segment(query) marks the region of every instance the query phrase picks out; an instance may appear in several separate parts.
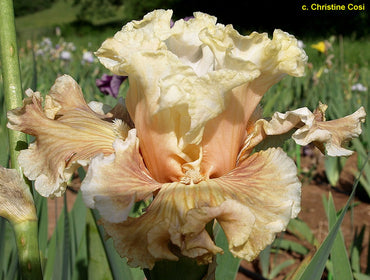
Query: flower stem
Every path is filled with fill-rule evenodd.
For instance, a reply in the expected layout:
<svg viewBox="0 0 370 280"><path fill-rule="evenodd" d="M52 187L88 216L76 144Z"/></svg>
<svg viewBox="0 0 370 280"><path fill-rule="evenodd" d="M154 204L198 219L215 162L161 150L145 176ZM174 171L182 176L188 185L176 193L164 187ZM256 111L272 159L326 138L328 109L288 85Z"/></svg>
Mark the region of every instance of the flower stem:
<svg viewBox="0 0 370 280"><path fill-rule="evenodd" d="M22 94L20 70L16 38L13 4L12 0L0 0L0 50L6 109L9 110L22 106ZM33 218L19 223L12 222L15 233L22 279L42 279L42 274L39 250L38 241L38 228L37 217L35 214ZM20 150L27 148L27 139L25 134L13 130L9 130L9 145L10 151L11 167L15 169L22 175L22 172L18 163L17 158ZM28 191L31 192L31 187Z"/></svg>
<svg viewBox="0 0 370 280"><path fill-rule="evenodd" d="M12 224L15 234L16 243L18 251L18 256L22 278L23 279L41 279L43 278L41 269L39 253L39 249L37 240L38 232L38 225L37 220L29 220L18 224Z"/></svg>
<svg viewBox="0 0 370 280"><path fill-rule="evenodd" d="M18 53L16 41L16 35L14 21L14 17L13 4L12 0L0 0L0 44L2 71L4 86L5 102L7 110L13 109L22 105L22 93ZM27 140L26 135L18 131L13 130L9 130L9 143L11 162L11 167L20 172L17 158L20 150L27 147Z"/></svg>

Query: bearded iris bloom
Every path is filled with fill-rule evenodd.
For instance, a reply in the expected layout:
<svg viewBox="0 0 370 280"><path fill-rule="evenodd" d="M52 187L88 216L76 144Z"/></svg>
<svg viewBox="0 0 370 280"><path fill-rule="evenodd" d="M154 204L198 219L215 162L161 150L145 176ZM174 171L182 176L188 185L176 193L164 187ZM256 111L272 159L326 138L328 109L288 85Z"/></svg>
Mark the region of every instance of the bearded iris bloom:
<svg viewBox="0 0 370 280"><path fill-rule="evenodd" d="M275 31L271 40L266 34L253 33L248 36L241 35L230 25L217 24L215 17L198 12L188 21L180 20L171 25L172 10L156 10L146 15L143 20L130 22L111 38L106 40L96 54L101 62L116 75L128 76L129 86L125 104L119 104L108 113L104 113L101 106L87 104L77 83L69 76L65 75L58 78L43 102L40 93L29 90L23 106L8 113L9 127L35 136L35 140L18 158L26 176L35 182L35 189L46 197L61 196L69 179L79 165L89 165L88 171L80 189L87 207L98 209L102 217L102 223L120 255L127 258L130 265L151 268L160 259L176 260L181 256L194 258L200 263L210 263L214 255L222 252L204 227L215 220L223 229L229 243L229 249L234 256L248 260L253 259L274 240L276 233L283 231L291 218L295 218L300 210L300 184L295 165L282 149L274 147L276 139L290 135L300 145L314 144L321 150L332 156L348 155L352 152L343 147L343 143L359 135L366 111L362 108L349 116L333 121L325 121L325 105L321 104L312 114L306 107L284 113L275 113L270 120L263 119L259 102L268 89L287 75L302 77L307 57L294 37L280 30ZM150 205L140 217L129 217L133 203L150 199Z"/></svg>
<svg viewBox="0 0 370 280"><path fill-rule="evenodd" d="M106 95L109 95L115 98L117 98L119 93L119 89L121 85L127 77L115 75L111 75L103 74L101 78L100 79L96 79L96 85L99 89L100 91Z"/></svg>

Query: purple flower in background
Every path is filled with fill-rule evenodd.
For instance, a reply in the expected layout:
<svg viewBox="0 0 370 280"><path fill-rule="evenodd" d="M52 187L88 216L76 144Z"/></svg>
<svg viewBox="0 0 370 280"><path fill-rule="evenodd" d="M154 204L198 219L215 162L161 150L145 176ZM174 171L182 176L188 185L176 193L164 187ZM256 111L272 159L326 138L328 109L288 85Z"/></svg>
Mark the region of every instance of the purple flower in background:
<svg viewBox="0 0 370 280"><path fill-rule="evenodd" d="M193 16L188 16L182 19L185 21L187 21L195 17ZM172 28L175 22L171 19L170 22L170 27Z"/></svg>
<svg viewBox="0 0 370 280"><path fill-rule="evenodd" d="M120 86L127 77L128 76L111 75L103 74L101 78L102 79L96 79L96 85L103 94L114 96L112 97L117 98L119 91Z"/></svg>

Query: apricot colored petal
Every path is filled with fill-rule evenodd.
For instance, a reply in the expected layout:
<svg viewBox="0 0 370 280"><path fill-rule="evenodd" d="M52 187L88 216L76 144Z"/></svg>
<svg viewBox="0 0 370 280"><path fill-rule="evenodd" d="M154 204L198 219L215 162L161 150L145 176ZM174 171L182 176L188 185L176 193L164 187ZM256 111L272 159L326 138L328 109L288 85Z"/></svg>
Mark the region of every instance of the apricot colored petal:
<svg viewBox="0 0 370 280"><path fill-rule="evenodd" d="M16 170L12 169L7 169L1 166L0 167L0 216L5 218L13 223L19 223L24 221L35 220L37 219L36 210L34 206L33 198L29 188Z"/></svg>
<svg viewBox="0 0 370 280"><path fill-rule="evenodd" d="M269 244L274 240L275 234L285 229L290 219L296 217L300 209L300 184L296 175L296 168L293 161L280 149L270 149L256 154L248 158L237 168L223 177L202 181L197 184L168 183L163 185L145 213L140 218L131 218L121 223L112 223L106 220L102 222L108 235L112 237L117 250L122 257L127 257L130 265L151 268L155 262L161 259L177 260L177 254L175 248L183 255L196 259L200 263L210 263L214 255L223 251L215 245L205 229L206 224L215 219L219 222L226 234L230 250L235 256L249 260L253 259Z"/></svg>
<svg viewBox="0 0 370 280"><path fill-rule="evenodd" d="M313 113L306 108L301 108L293 111L289 111L284 114L276 112L270 121L262 119L255 122L253 129L246 141L240 156L246 155L255 147L259 144L265 147L279 145L284 140L291 137L300 145L306 145L313 142L324 154L325 152L330 156L347 156L352 154L353 152L343 147L345 143L354 138L358 137L362 133L361 125L365 120L366 113L363 107L359 108L356 112L348 116L334 120L326 121L325 116L326 105L320 104L318 108ZM275 136L281 136L280 139ZM277 140L275 144L273 140Z"/></svg>
<svg viewBox="0 0 370 280"><path fill-rule="evenodd" d="M91 110L83 99L81 90L75 81L70 77L66 75L57 79L50 91L52 93L46 97L45 108L42 108L42 99L39 92L27 91L29 97L23 101L23 107L8 112L8 127L35 136L35 141L31 143L28 149L21 151L18 160L26 176L30 179L35 181L35 188L42 196L59 196L63 194L67 182L76 168L80 165L86 165L93 156L100 153L107 154L113 153L112 144L117 137L124 138L127 134L128 127L120 121L108 122L103 120L106 116L98 114Z"/></svg>
<svg viewBox="0 0 370 280"><path fill-rule="evenodd" d="M103 218L108 221L117 223L126 220L130 210L134 202L150 198L153 192L160 187L160 184L154 181L150 176L144 164L139 151L139 141L136 137L136 131L133 129L129 131L128 136L125 141L118 139L113 143L114 153L108 156L101 154L93 158L91 162L86 176L82 184L81 189L85 203L88 207L98 209Z"/></svg>
<svg viewBox="0 0 370 280"><path fill-rule="evenodd" d="M280 30L275 30L273 38L269 39L266 33L261 34L254 32L248 36L242 36L229 25L225 27L217 24L213 29L209 28L202 31L201 38L212 50L216 58L216 67L231 69L242 72L252 65L259 74L249 82L233 88L231 92L227 94L228 102L223 112L206 124L203 139L203 160L201 170L210 177L218 177L232 170L235 166L240 149L248 135L245 129L253 114L266 91L286 75L303 76L307 59L306 53L298 45L298 41L291 35ZM213 153L221 149L224 153ZM230 136L234 141L226 140Z"/></svg>
<svg viewBox="0 0 370 280"><path fill-rule="evenodd" d="M219 196L223 195L224 201L220 204L213 204L189 210L187 221L182 229L186 236L194 236L200 229L205 227L206 223L214 218L219 222L225 233L229 243L229 248L234 256L251 261L268 245L274 240L275 234L284 230L291 218L295 218L300 210L300 188L301 184L298 179L294 162L280 149L270 149L265 151L254 154L248 158L238 167L226 175L216 179L210 180L212 189L220 189ZM189 218L202 216L204 218Z"/></svg>

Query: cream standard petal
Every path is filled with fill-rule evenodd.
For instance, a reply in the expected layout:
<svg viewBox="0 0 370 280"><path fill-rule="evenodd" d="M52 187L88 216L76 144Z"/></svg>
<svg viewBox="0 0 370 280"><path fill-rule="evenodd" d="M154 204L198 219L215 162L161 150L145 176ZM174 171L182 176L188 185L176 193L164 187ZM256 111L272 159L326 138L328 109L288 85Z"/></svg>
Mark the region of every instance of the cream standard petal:
<svg viewBox="0 0 370 280"><path fill-rule="evenodd" d="M112 39L108 39L96 53L103 64L116 74L124 74L129 76L130 86L126 101L127 107L136 127L144 160L150 172L157 181L162 182L178 181L184 174L183 169L184 164L195 162L203 155L205 162L215 162L215 167L210 163L202 168L207 175L220 176L230 171L235 165L237 154L245 138L244 127L266 90L285 75L302 76L307 57L293 36L279 30L275 31L272 41L264 34L253 33L249 36L242 36L230 25L226 26L216 23L216 18L202 13L195 13L194 18L187 21L180 20L169 29L169 21L173 11L158 10L146 15L143 20L129 23ZM230 132L236 140L225 149L225 155L216 160L211 156L213 150L220 150L220 143L225 143L213 135L220 135L219 131L229 132L228 125L239 127ZM160 141L167 149L158 149L155 144ZM201 145L205 127L207 136Z"/></svg>
<svg viewBox="0 0 370 280"><path fill-rule="evenodd" d="M86 176L82 184L81 189L85 203L88 207L98 209L103 218L108 221L115 223L125 221L134 202L150 198L153 192L161 186L150 177L139 152L139 141L136 137L136 131L133 129L129 131L127 140L116 139L113 145L115 153L105 157L101 154L93 158L91 162Z"/></svg>
<svg viewBox="0 0 370 280"><path fill-rule="evenodd" d="M177 250L183 255L197 259L199 263L207 263L212 261L212 256L223 251L215 245L205 229L206 224L215 219L219 222L226 234L230 250L235 256L249 260L253 259L269 244L274 240L275 234L285 229L290 219L296 217L300 209L300 183L296 175L296 168L293 161L280 149L270 149L267 151L258 153L245 160L239 167L223 177L202 181L197 184L191 184L187 185L180 183L163 184L159 192L145 213L140 218L130 218L126 221L121 223L113 223L103 220L103 224L108 234L113 238L116 249L122 257L127 257L130 265L151 268L157 260L164 259L177 260ZM173 245L178 248L173 251Z"/></svg>
<svg viewBox="0 0 370 280"><path fill-rule="evenodd" d="M82 98L80 89L75 81L70 77L65 75L57 79L51 90L52 94L47 97L48 101L43 111L42 104L42 99L39 92L28 91L29 97L25 99L23 107L8 112L8 127L35 136L36 140L30 144L29 148L20 152L18 159L25 175L30 179L35 181L35 188L42 196L59 196L63 194L67 182L79 164L85 164L95 155L100 153L107 154L113 153L112 144L117 137L125 138L128 128L119 120L112 123L102 120L106 116L99 115L91 110Z"/></svg>
<svg viewBox="0 0 370 280"><path fill-rule="evenodd" d="M170 21L172 14L172 10L156 10L150 13L149 13L140 21L132 21L125 25L122 30L116 33L113 38L107 39L98 50L95 54L103 65L116 74L126 76L129 74L127 66L131 65L134 62L131 60L132 56L138 52L144 52L161 50L166 49L166 45L162 41L166 39L170 31Z"/></svg>
<svg viewBox="0 0 370 280"><path fill-rule="evenodd" d="M325 116L325 111L327 106L320 103L318 107L313 113L306 108L302 108L284 113L277 112L273 115L272 119L268 121L263 119L258 120L252 125L251 132L244 144L244 147L240 154L240 158L244 158L259 144L261 149L268 147L280 145L284 140L291 137L300 145L306 145L313 142L324 154L325 152L330 156L348 156L354 152L343 147L347 142L361 134L361 125L365 120L366 113L363 107L359 108L357 111L350 115L336 120L326 121Z"/></svg>

